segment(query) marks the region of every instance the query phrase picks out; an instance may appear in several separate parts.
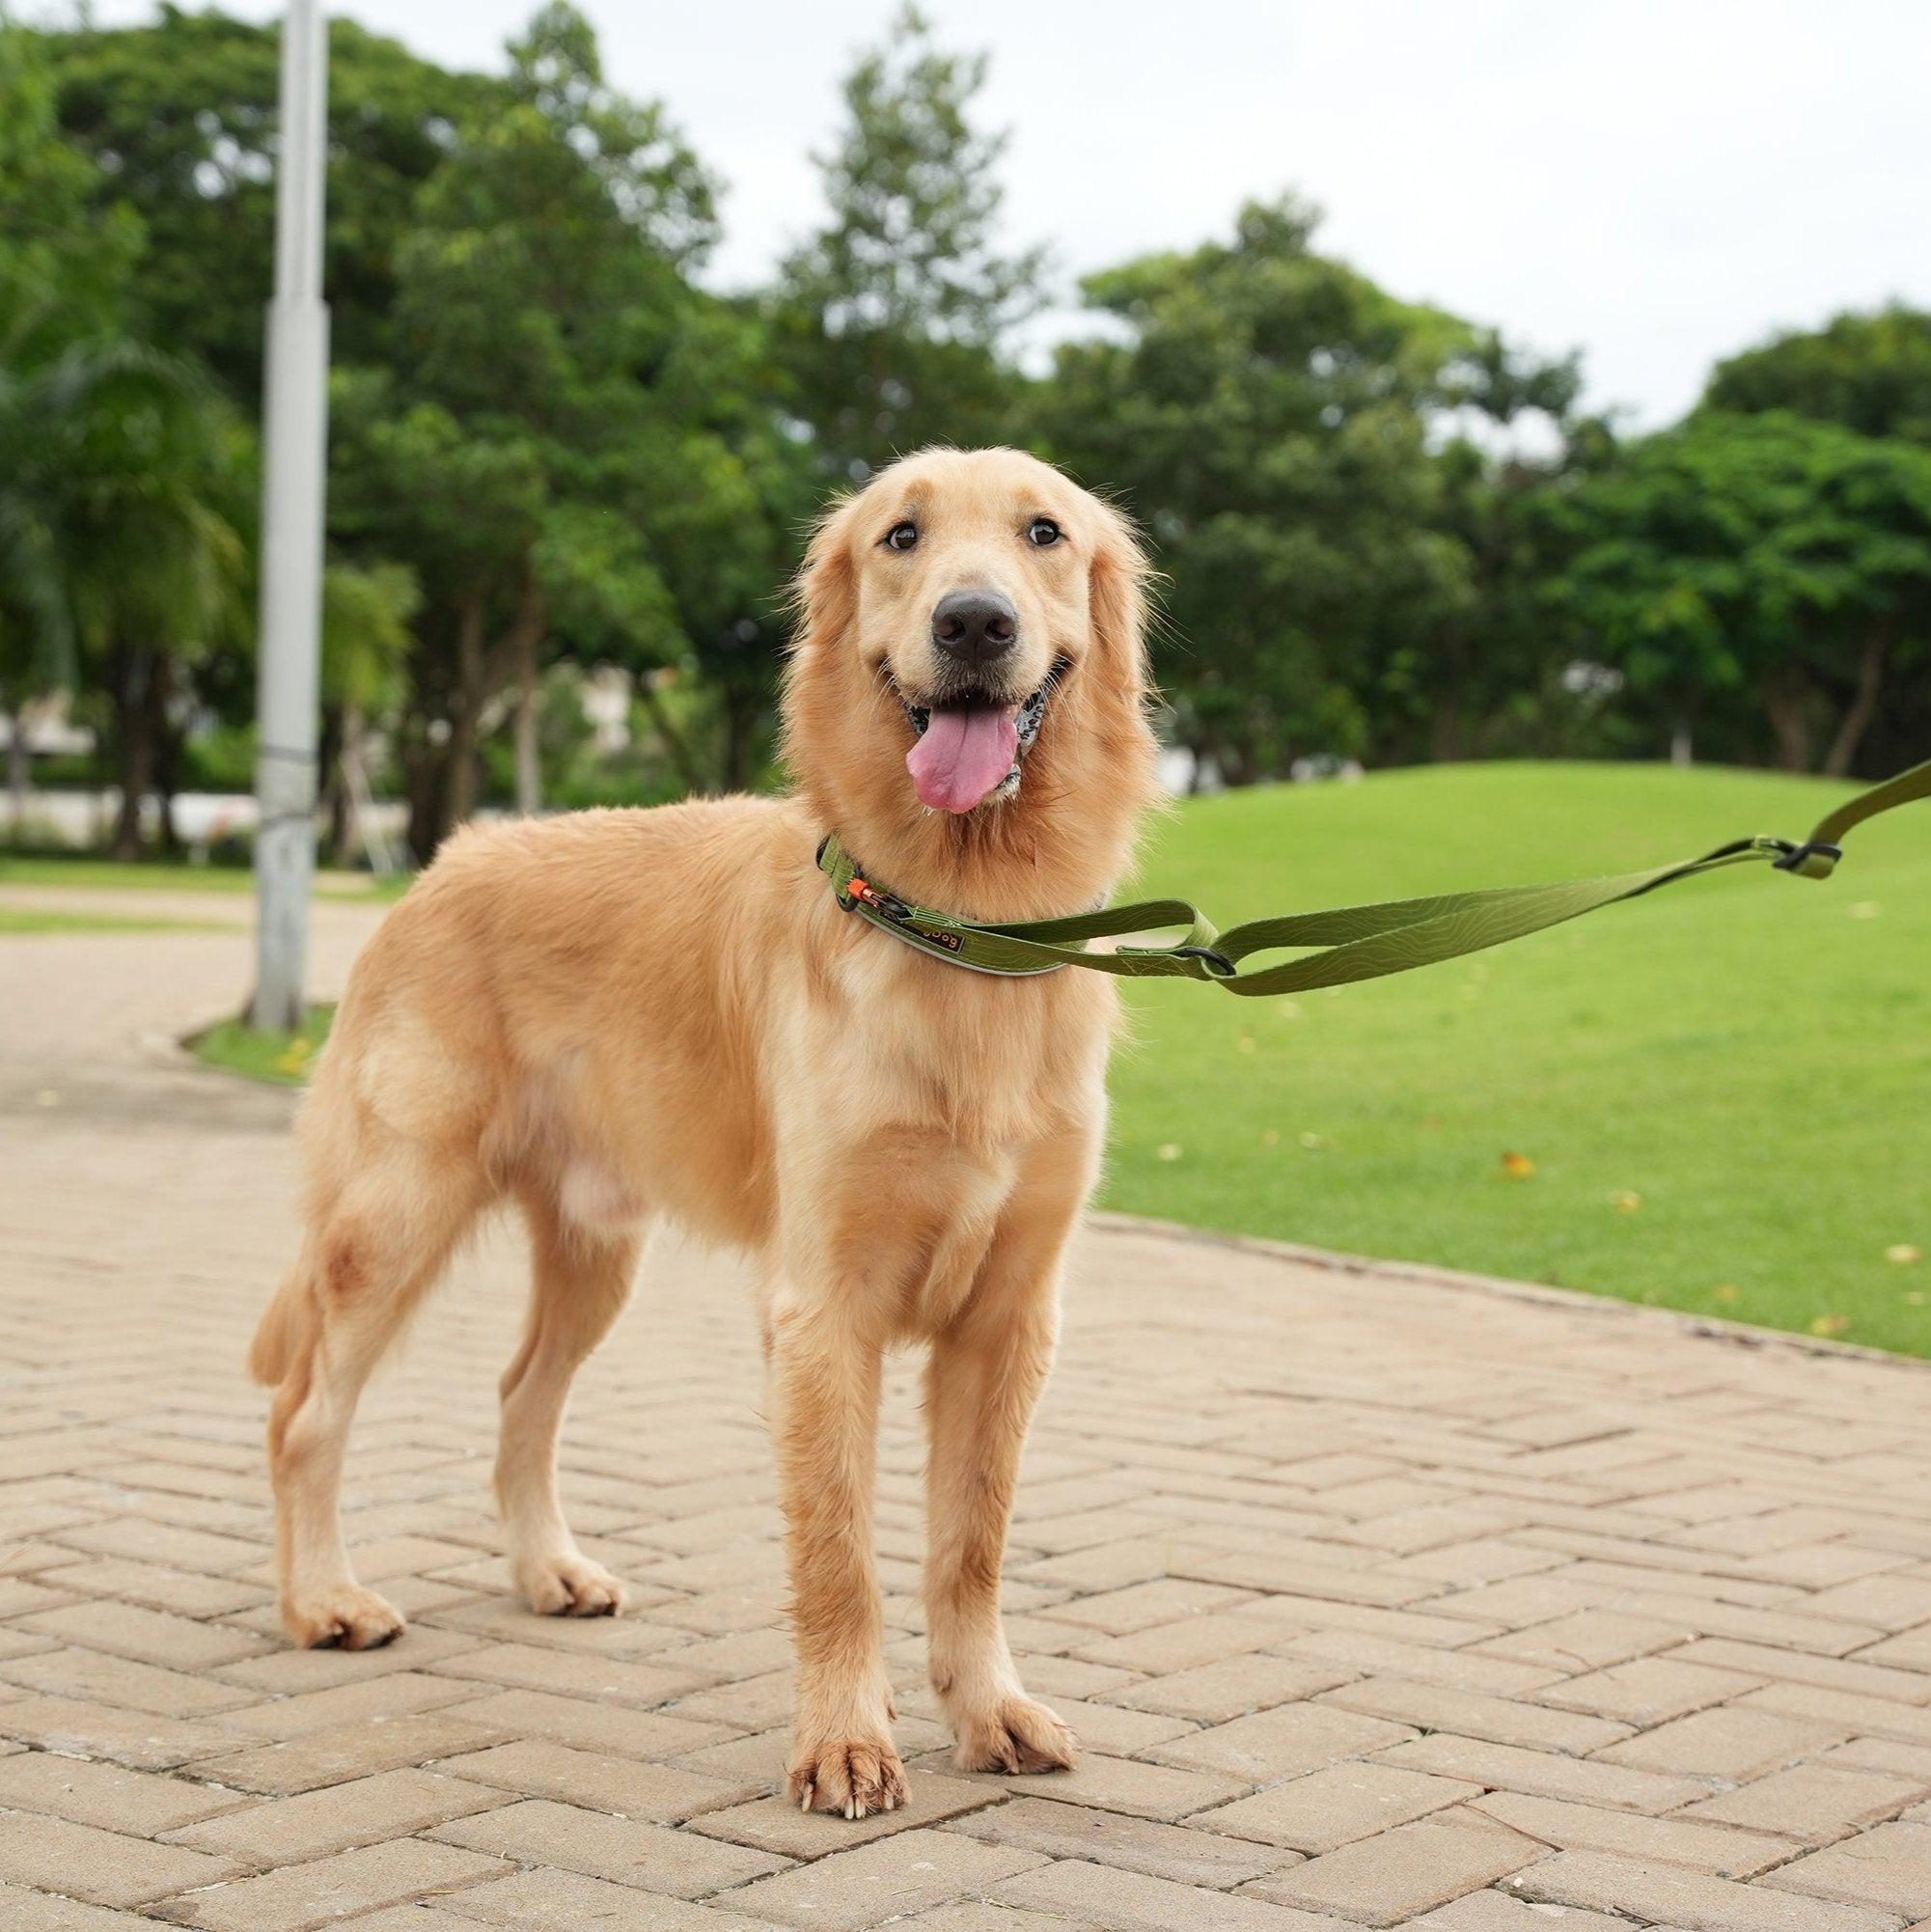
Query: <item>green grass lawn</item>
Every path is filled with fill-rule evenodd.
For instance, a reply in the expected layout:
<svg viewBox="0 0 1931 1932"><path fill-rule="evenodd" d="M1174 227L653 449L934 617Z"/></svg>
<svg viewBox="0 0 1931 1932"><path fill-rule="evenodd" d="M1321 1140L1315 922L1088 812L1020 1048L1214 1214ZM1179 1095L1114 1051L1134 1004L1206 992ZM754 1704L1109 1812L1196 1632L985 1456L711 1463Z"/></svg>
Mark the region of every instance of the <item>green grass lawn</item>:
<svg viewBox="0 0 1931 1932"><path fill-rule="evenodd" d="M306 1083L317 1053L326 1038L336 1009L332 1005L310 1006L304 1027L297 1032L253 1029L237 1017L220 1022L186 1042L192 1051L210 1064L271 1084L297 1086Z"/></svg>
<svg viewBox="0 0 1931 1932"><path fill-rule="evenodd" d="M1189 981L1129 982L1134 1035L1114 1062L1115 1121L1104 1205L1220 1229L1512 1277L1931 1355L1931 803L1860 828L1834 879L1811 883L1754 867L1693 882L1486 953L1380 981L1286 999L1242 1000ZM1747 772L1512 763L1390 772L1352 786L1267 787L1185 803L1156 828L1135 894L1191 897L1220 924L1315 906L1627 869L1676 860L1749 832L1800 837L1849 787ZM205 1057L258 1077L298 1084L331 1016L317 1008L300 1045L227 1024L197 1042Z"/></svg>
<svg viewBox="0 0 1931 1932"><path fill-rule="evenodd" d="M1918 1353L1931 1353L1931 805L1862 827L1834 879L1813 883L1754 868L1696 881L1473 958L1337 991L1247 1002L1183 981L1130 984L1135 1038L1115 1061L1115 1136L1104 1204L1196 1225L1542 1282ZM1746 832L1800 837L1850 787L1724 770L1515 763L1389 772L1354 786L1270 787L1189 802L1157 830L1136 891L1194 897L1223 927L1268 912L1639 868L1681 858Z"/></svg>
<svg viewBox="0 0 1931 1932"><path fill-rule="evenodd" d="M189 890L245 894L254 891L253 871L245 868L155 861L126 863L77 855L0 852L0 886L86 887L105 889ZM315 888L317 897L350 899L400 897L414 875L403 873L387 876L324 872Z"/></svg>
<svg viewBox="0 0 1931 1932"><path fill-rule="evenodd" d="M192 931L220 931L233 929L219 923L210 921L150 918L0 907L0 936L79 933L144 933Z"/></svg>

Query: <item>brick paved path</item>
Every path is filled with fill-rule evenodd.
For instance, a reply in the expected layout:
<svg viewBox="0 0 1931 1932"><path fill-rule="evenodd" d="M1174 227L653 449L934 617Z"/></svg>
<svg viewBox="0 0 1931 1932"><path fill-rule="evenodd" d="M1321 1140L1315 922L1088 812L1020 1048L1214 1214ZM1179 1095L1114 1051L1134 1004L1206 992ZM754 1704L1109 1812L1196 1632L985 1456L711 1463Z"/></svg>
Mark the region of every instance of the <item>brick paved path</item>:
<svg viewBox="0 0 1931 1932"><path fill-rule="evenodd" d="M238 935L0 939L0 1927L90 1932L154 1918L211 1932L526 1928L859 1928L894 1920L944 1932L1120 1928L1273 1932L1400 1923L1444 1932L1591 1932L1634 1922L1702 1932L1883 1932L1931 1918L1931 1468L1924 1368L1697 1335L1674 1318L1607 1304L1319 1265L1119 1224L1095 1228L1081 1246L1060 1369L1030 1453L1008 1572L1009 1627L1029 1678L1086 1740L1077 1774L1006 1780L952 1775L922 1675L917 1421L908 1364L895 1373L882 1459L881 1557L913 1807L855 1828L777 1801L789 1702L776 1516L746 1285L731 1265L660 1250L622 1326L584 1375L566 1449L566 1490L585 1544L634 1583L637 1608L620 1622L542 1621L510 1604L487 1504L493 1386L519 1321L519 1257L506 1236L476 1255L367 1400L348 1473L358 1567L415 1618L400 1643L373 1655L290 1651L274 1624L259 1393L239 1372L246 1334L289 1249L287 1097L163 1063L141 1039L235 1001L248 969ZM341 905L317 913L324 976L337 980L374 915Z"/></svg>

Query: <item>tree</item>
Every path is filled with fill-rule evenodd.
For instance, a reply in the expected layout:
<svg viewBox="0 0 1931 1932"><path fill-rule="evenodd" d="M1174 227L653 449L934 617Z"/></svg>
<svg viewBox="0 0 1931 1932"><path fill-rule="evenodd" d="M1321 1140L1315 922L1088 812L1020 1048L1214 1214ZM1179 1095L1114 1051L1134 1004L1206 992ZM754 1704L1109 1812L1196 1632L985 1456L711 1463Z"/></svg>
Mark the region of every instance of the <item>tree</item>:
<svg viewBox="0 0 1931 1932"><path fill-rule="evenodd" d="M335 562L325 566L322 584L320 683L323 712L318 762L323 775L322 804L329 822L329 846L341 864L371 844L363 809L369 796L367 752L369 720L395 710L406 698L406 666L412 642L409 624L421 605L420 590L409 567L392 563L362 568Z"/></svg>
<svg viewBox="0 0 1931 1932"><path fill-rule="evenodd" d="M112 841L117 857L139 855L143 800L152 787L164 793L163 836L173 838L165 804L187 697L186 673L220 649L247 641L253 452L245 434L192 367L135 343L79 343L35 375L15 397L1 493L32 505L63 626L77 644L84 676L105 696L121 801Z"/></svg>
<svg viewBox="0 0 1931 1932"><path fill-rule="evenodd" d="M1793 772L1821 767L1834 776L1852 771L1890 676L1905 662L1921 662L1931 634L1931 452L1775 411L1753 417L1700 413L1679 428L1628 445L1615 464L1588 482L1562 506L1577 550L1559 593L1640 697L1659 701L1671 717L1688 718L1733 694L1748 696L1768 727L1778 763Z"/></svg>
<svg viewBox="0 0 1931 1932"><path fill-rule="evenodd" d="M23 701L81 672L108 697L108 723L122 796L113 843L126 857L140 848L142 801L152 786L168 791L189 665L246 634L241 605L249 566L245 535L253 452L198 368L121 334L128 284L142 261L143 230L92 162L61 140L54 121L54 71L41 39L0 22L0 700L14 714L12 781L17 800L26 781L18 711Z"/></svg>
<svg viewBox="0 0 1931 1932"><path fill-rule="evenodd" d="M823 474L857 482L899 454L928 443L997 441L1016 390L1015 378L998 353L1004 336L1038 305L1043 250L1005 257L993 245L1003 193L995 175L1006 138L976 131L970 112L986 77L987 58L941 50L925 18L910 5L897 15L882 47L865 55L842 84L848 122L833 152L816 157L832 217L824 229L785 262L771 305L778 355L793 385L795 408L816 432Z"/></svg>
<svg viewBox="0 0 1931 1932"><path fill-rule="evenodd" d="M1779 410L1842 426L1869 437L1897 437L1931 445L1931 314L1894 304L1872 315L1841 314L1819 331L1790 333L1717 365L1700 404L1708 412L1751 414Z"/></svg>
<svg viewBox="0 0 1931 1932"><path fill-rule="evenodd" d="M272 284L275 131L278 107L279 33L213 12L188 13L165 3L152 25L117 29L80 28L43 38L57 74L61 125L75 147L97 164L96 202L126 205L138 214L150 238L129 289L128 327L206 366L240 407L253 414L262 393L262 308ZM339 15L330 21L328 161L324 269L336 359L353 363L382 362L399 349L395 307L397 258L418 189L448 154L457 124L500 98L498 82L449 73Z"/></svg>
<svg viewBox="0 0 1931 1932"><path fill-rule="evenodd" d="M1373 748L1378 682L1396 674L1426 687L1421 668L1448 624L1471 621L1477 603L1470 545L1444 522L1441 478L1428 451L1432 413L1458 400L1482 339L1440 311L1401 302L1311 246L1317 213L1288 198L1242 209L1232 241L1137 262L1087 279L1085 299L1116 320L1115 334L1064 345L1033 404L1034 433L1043 452L1117 489L1147 528L1170 579L1170 629L1155 653L1176 737L1197 755L1197 769L1237 784L1283 773L1297 751L1362 753Z"/></svg>
<svg viewBox="0 0 1931 1932"><path fill-rule="evenodd" d="M397 316L404 347L384 368L342 371L337 382L336 530L349 558L394 557L413 566L421 588L402 746L411 804L411 844L424 857L478 802L479 747L501 693L513 689L525 756L518 790L533 805L537 681L546 654L609 655L635 667L687 658L700 630L748 625L758 637L775 544L763 477L782 439L749 393L745 321L687 280L716 230L709 179L656 107L629 101L604 85L590 27L569 6L548 6L512 48L505 107L464 127L420 194L397 264Z"/></svg>

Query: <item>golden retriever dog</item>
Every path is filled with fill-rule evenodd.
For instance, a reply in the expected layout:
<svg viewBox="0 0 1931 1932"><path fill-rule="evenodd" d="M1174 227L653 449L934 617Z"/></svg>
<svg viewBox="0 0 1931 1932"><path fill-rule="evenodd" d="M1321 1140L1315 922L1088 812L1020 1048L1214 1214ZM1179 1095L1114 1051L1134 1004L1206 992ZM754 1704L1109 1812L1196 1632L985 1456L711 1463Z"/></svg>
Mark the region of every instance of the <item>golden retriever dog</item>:
<svg viewBox="0 0 1931 1932"><path fill-rule="evenodd" d="M790 794L581 814L462 833L401 901L359 957L299 1123L305 1239L253 1342L252 1371L274 1389L269 1424L282 1615L298 1642L359 1649L396 1637L402 1617L353 1576L337 1507L345 1439L363 1383L485 1207L512 1201L529 1224L535 1268L526 1333L503 1379L497 1491L512 1579L535 1612L593 1616L619 1609L622 1586L575 1545L559 1504L555 1454L571 1378L625 1304L646 1228L658 1216L755 1259L799 1665L788 1791L800 1805L855 1818L904 1802L873 1558L872 1489L882 1355L894 1343L926 1344L929 1666L963 1768L1015 1772L1072 1764L1072 1736L1021 1684L999 1617L1002 1557L1023 1442L1055 1348L1061 1258L1100 1162L1115 985L1095 973L993 978L923 953L841 908L814 857L833 830L879 887L980 921L1067 915L1100 903L1123 872L1155 785L1143 637L1145 564L1122 517L1042 462L1007 450L923 453L887 470L823 518L796 587L800 621L782 704Z"/></svg>

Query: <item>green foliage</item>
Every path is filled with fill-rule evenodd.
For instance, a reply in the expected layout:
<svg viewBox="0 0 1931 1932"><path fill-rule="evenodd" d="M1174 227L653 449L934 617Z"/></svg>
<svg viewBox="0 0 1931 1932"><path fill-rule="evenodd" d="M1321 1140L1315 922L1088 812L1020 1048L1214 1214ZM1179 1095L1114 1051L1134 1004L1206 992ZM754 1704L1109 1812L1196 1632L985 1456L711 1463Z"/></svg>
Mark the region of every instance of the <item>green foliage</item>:
<svg viewBox="0 0 1931 1932"><path fill-rule="evenodd" d="M1146 526L1170 579L1170 632L1156 660L1178 739L1232 783L1283 773L1296 752L1389 754L1416 725L1473 703L1470 640L1519 589L1522 540L1502 516L1531 472L1520 464L1498 481L1468 443L1437 458L1430 436L1448 410L1474 408L1504 422L1528 406L1565 416L1576 391L1573 368L1528 365L1487 335L1439 311L1401 302L1312 246L1316 212L1292 199L1242 210L1232 242L1142 261L1087 280L1086 299L1119 324L1114 335L1064 345L1034 409L1043 447L1086 477L1117 489Z"/></svg>
<svg viewBox="0 0 1931 1932"><path fill-rule="evenodd" d="M94 202L124 201L139 215L150 240L133 280L131 327L207 366L231 396L252 407L262 389L262 312L273 280L273 142L278 101L278 33L208 10L192 14L165 4L152 25L114 29L83 28L46 38L58 67L60 121L80 152L100 165ZM383 360L400 348L395 310L396 262L420 186L443 161L458 124L501 99L500 83L448 72L340 16L329 25L329 142L324 268L336 357L354 363Z"/></svg>
<svg viewBox="0 0 1931 1932"><path fill-rule="evenodd" d="M1869 437L1897 437L1931 445L1931 314L1894 304L1873 315L1842 314L1818 332L1790 333L1717 365L1701 403L1707 411L1750 414L1780 410L1845 427Z"/></svg>
<svg viewBox="0 0 1931 1932"><path fill-rule="evenodd" d="M1038 307L1044 253L1000 256L992 243L1003 194L994 174L1006 138L976 130L970 110L986 78L986 58L945 51L917 9L907 5L896 18L884 45L862 58L842 86L848 119L833 152L817 157L832 218L821 232L785 262L772 302L778 353L792 382L796 408L817 434L822 474L858 481L901 454L936 441L967 446L997 439L1018 386L1001 351L1008 330Z"/></svg>
<svg viewBox="0 0 1931 1932"><path fill-rule="evenodd" d="M1809 770L1828 731L1827 771L1848 772L1888 676L1922 659L1931 617L1931 451L1780 412L1742 417L1701 411L1683 426L1627 447L1616 463L1564 500L1559 510L1576 551L1558 593L1639 694L1688 719L1727 700L1749 704L1766 721L1784 768Z"/></svg>
<svg viewBox="0 0 1931 1932"><path fill-rule="evenodd" d="M1241 1001L1177 981L1129 981L1133 1041L1116 1058L1107 1205L1198 1225L1575 1287L1672 1307L1931 1355L1927 1267L1888 1260L1890 1247L1931 1248L1923 1177L1931 1144L1921 1094L1931 1071L1931 859L1924 807L1860 828L1834 879L1820 885L1756 869L1693 882L1466 961L1290 1001ZM1628 765L1520 764L1447 766L1369 777L1364 784L1255 788L1189 803L1158 827L1139 886L1196 898L1223 925L1280 910L1628 869L1687 855L1747 831L1801 836L1844 790L1817 780ZM1512 1178L1503 1153L1524 1155L1534 1172Z"/></svg>

